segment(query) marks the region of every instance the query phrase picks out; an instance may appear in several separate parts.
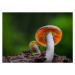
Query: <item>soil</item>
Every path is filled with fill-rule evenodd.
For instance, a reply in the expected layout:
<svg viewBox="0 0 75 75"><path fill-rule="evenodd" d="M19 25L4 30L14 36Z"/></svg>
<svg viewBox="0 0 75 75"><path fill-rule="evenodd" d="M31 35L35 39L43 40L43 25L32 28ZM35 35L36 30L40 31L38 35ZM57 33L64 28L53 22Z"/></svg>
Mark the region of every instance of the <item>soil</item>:
<svg viewBox="0 0 75 75"><path fill-rule="evenodd" d="M44 50L42 53L32 53L31 50L24 50L26 51L22 51L20 55L16 55L4 57L4 55L2 61L4 63L41 63L45 62L46 58L45 57L46 54ZM52 62L55 63L70 63L71 61L71 59L70 59L65 56L60 56L56 54L54 54L54 58Z"/></svg>

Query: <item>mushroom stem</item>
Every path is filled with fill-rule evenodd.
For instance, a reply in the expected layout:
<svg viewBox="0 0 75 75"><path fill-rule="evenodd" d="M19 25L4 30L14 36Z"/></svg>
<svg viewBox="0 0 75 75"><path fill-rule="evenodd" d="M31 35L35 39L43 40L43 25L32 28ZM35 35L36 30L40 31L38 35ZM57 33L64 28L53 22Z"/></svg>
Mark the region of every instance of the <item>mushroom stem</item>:
<svg viewBox="0 0 75 75"><path fill-rule="evenodd" d="M41 53L37 45L34 45L34 47L37 53Z"/></svg>
<svg viewBox="0 0 75 75"><path fill-rule="evenodd" d="M46 58L47 60L45 61L49 61L52 62L54 54L54 42L53 37L51 32L47 34L46 35L46 41L47 45L46 54Z"/></svg>

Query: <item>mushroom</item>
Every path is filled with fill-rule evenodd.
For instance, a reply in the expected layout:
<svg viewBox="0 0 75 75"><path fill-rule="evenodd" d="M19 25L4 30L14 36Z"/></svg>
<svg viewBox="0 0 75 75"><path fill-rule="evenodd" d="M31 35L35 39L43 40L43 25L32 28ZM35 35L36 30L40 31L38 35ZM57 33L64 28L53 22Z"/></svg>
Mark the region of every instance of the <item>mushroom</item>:
<svg viewBox="0 0 75 75"><path fill-rule="evenodd" d="M35 52L36 50L37 53L41 53L39 49L40 49L40 45L35 41L31 41L29 45L30 49Z"/></svg>
<svg viewBox="0 0 75 75"><path fill-rule="evenodd" d="M62 32L61 29L55 26L51 25L46 25L48 26L44 26L37 30L36 35L35 33L35 38L38 43L43 46L47 47L46 50L46 56L45 57L47 62L52 62L54 55L54 45L58 44L60 41L62 36Z"/></svg>

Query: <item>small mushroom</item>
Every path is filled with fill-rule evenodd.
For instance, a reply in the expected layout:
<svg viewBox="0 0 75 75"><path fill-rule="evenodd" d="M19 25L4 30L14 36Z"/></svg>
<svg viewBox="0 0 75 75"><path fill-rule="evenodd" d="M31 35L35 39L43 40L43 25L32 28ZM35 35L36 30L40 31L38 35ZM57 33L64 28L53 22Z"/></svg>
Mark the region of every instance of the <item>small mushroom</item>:
<svg viewBox="0 0 75 75"><path fill-rule="evenodd" d="M41 53L39 49L40 49L40 45L35 41L31 41L33 42L30 42L29 46L31 50L35 52L36 50L37 53Z"/></svg>
<svg viewBox="0 0 75 75"><path fill-rule="evenodd" d="M46 25L48 26L44 26L37 30L36 35L35 33L35 38L38 43L43 46L47 47L46 52L46 56L45 57L47 60L46 61L50 62L48 61L52 62L54 55L54 45L58 44L60 42L62 35L62 30L61 32L60 28L57 27L52 25Z"/></svg>

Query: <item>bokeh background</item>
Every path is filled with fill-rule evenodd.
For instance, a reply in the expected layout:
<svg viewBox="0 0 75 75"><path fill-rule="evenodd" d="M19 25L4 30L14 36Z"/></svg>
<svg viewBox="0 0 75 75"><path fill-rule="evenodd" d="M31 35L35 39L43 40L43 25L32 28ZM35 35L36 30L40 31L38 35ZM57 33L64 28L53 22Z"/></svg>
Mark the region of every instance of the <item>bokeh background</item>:
<svg viewBox="0 0 75 75"><path fill-rule="evenodd" d="M2 25L3 31L3 53L2 51L3 55L3 56L12 55L19 54L23 51L28 50L30 50L29 45L30 42L34 40L35 40L35 32L41 27L47 25L53 25L57 26L61 29L63 34L60 43L55 46L55 53L59 55L64 55L72 60L73 60L73 14L72 12L68 13L8 13L4 12L2 13L2 17L3 27ZM41 49L40 47L41 52L46 50L46 48L42 46L41 45Z"/></svg>

